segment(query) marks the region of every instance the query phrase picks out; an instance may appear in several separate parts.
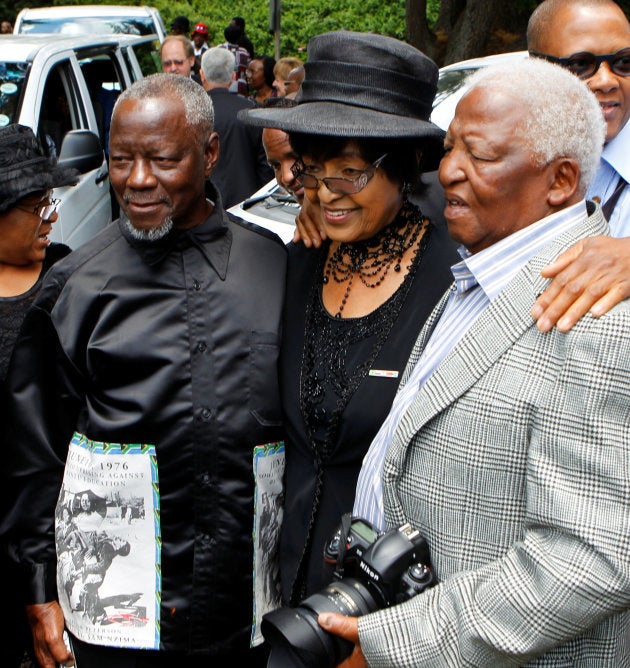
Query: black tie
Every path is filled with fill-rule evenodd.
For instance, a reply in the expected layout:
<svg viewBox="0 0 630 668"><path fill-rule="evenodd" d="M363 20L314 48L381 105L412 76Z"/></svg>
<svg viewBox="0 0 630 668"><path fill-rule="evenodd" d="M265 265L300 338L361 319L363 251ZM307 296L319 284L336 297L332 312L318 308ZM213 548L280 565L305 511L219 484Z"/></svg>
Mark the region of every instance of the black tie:
<svg viewBox="0 0 630 668"><path fill-rule="evenodd" d="M615 206L627 183L624 178L620 176L617 184L613 193L602 206L602 211L607 221L609 221Z"/></svg>

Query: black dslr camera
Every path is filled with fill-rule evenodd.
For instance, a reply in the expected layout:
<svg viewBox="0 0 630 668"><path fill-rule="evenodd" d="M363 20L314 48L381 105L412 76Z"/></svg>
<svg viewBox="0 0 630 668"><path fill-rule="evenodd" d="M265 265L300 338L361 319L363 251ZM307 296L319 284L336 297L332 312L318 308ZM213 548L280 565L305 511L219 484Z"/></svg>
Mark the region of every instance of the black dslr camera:
<svg viewBox="0 0 630 668"><path fill-rule="evenodd" d="M425 539L408 524L382 534L364 519L343 517L341 526L325 548L324 559L332 568L332 581L326 587L305 599L295 608L283 607L268 613L262 619L261 630L271 649L268 668L331 668L351 655L353 644L322 629L317 622L318 614L325 612L334 612L356 617L405 601L435 584L436 580L430 566L429 550Z"/></svg>

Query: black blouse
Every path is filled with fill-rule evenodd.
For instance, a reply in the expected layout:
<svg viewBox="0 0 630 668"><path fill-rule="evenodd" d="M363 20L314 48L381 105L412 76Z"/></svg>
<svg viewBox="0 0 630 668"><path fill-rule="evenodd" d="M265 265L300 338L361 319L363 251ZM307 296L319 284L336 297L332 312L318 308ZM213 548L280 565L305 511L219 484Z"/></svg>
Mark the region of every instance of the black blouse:
<svg viewBox="0 0 630 668"><path fill-rule="evenodd" d="M301 244L289 244L289 262L281 360L281 389L287 429L284 515L279 553L284 604L297 604L303 597L320 589L326 581L322 556L324 546L338 526L342 514L352 510L357 479L363 459L372 440L388 413L411 350L422 326L438 300L452 281L450 267L459 257L444 225L431 225L427 247L410 278L398 290L406 292L394 322L375 359L369 364L375 338L379 336L378 318L386 319L392 298L366 317L338 320L326 314L321 303L321 268L327 249L307 249ZM334 340L329 357L334 369L323 383L324 401L312 400L303 388L312 380L313 373L308 355L304 356L306 320L313 288L318 297L311 307L320 309L319 315L310 319L326 330ZM329 421L334 414L334 378L352 389L335 428L330 431L336 436L322 453ZM319 443L312 444L303 410L309 411L310 432ZM359 340L338 344L346 337L350 340L359 332ZM365 367L357 378L357 369L361 364ZM304 562L296 582L300 561ZM361 338L367 327L368 338ZM320 342L326 346L327 336Z"/></svg>
<svg viewBox="0 0 630 668"><path fill-rule="evenodd" d="M63 244L51 243L48 247L40 274L34 285L25 293L12 297L0 297L0 381L4 382L14 345L26 313L40 290L43 278L49 268L58 260L70 253L71 249Z"/></svg>

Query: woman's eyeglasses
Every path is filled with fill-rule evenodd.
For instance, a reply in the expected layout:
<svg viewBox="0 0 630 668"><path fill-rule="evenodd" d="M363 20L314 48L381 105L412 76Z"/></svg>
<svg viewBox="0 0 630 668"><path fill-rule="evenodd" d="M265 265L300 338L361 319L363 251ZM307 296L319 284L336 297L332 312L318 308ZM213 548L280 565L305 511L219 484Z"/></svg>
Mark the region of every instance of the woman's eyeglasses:
<svg viewBox="0 0 630 668"><path fill-rule="evenodd" d="M60 203L60 199L50 199L47 204L38 203L35 207L30 208L17 205L15 208L37 215L44 223L50 220L50 219L57 210Z"/></svg>
<svg viewBox="0 0 630 668"><path fill-rule="evenodd" d="M581 52L563 58L530 51L530 56L541 58L564 67L581 79L588 79L596 73L603 62L606 62L613 73L623 77L630 76L630 48L625 48L611 54L595 54L588 52Z"/></svg>
<svg viewBox="0 0 630 668"><path fill-rule="evenodd" d="M364 189L388 154L386 153L380 157L366 169L361 171L359 175L355 178L335 177L329 177L319 178L302 170L304 165L299 161L295 162L291 168L292 173L297 182L305 188L310 189L320 188L319 184L323 183L330 192L337 194L354 194L359 192Z"/></svg>

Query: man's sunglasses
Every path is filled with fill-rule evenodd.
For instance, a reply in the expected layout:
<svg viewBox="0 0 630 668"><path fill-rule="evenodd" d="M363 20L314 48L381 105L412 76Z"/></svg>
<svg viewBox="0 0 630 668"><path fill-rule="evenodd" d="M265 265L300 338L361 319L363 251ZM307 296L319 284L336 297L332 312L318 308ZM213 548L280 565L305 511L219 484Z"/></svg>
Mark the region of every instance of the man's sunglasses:
<svg viewBox="0 0 630 668"><path fill-rule="evenodd" d="M603 62L607 63L612 72L620 76L630 76L630 48L624 48L612 54L595 54L588 52L582 52L576 53L568 57L557 57L531 51L529 52L531 56L541 58L564 67L581 79L588 79L596 73Z"/></svg>

